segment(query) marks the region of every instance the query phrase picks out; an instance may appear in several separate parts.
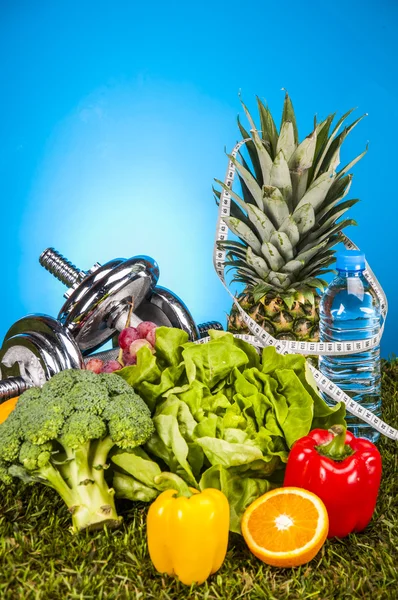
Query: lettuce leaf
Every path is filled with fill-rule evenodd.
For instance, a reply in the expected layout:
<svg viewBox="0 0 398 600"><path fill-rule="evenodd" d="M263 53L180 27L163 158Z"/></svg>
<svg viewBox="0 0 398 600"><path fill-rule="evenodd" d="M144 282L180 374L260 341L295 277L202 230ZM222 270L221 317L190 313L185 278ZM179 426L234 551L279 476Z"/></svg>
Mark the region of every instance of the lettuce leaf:
<svg viewBox="0 0 398 600"><path fill-rule="evenodd" d="M284 467L292 444L315 428L327 428L336 423L344 424L345 408L343 402L330 408L319 394L310 370L304 357L300 355L279 355L273 347L263 348L260 355L253 346L229 333L218 331L210 332L210 342L199 344L188 342L184 331L159 326L156 336L155 356L145 347L138 352L137 365L126 367L118 372L142 396L152 413L155 431L144 447L133 452L118 452L111 458L116 468L114 486L118 496L133 499L150 501L166 486L188 485L200 489L215 487L224 492L230 503L232 531L240 532L240 520L244 510L255 498L283 482Z"/></svg>

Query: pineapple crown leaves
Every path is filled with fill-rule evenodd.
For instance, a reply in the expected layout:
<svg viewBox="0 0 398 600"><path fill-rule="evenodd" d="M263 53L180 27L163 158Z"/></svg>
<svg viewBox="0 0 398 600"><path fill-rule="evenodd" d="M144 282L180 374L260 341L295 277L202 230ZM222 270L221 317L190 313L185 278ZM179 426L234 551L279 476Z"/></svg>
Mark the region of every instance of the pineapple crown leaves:
<svg viewBox="0 0 398 600"><path fill-rule="evenodd" d="M347 136L365 115L358 118L349 125L344 125L354 109L350 109L333 125L335 113L318 123L315 117L313 130L300 144L295 112L290 98L286 91L279 131L268 107L257 97L260 126L258 130L248 108L241 102L250 127L249 132L238 118L238 126L243 139L249 139L246 143L247 159L240 152L238 158L228 155L229 160L234 164L241 185L242 197L216 179L216 183L231 194L230 216L222 218L239 241L225 241L218 243L227 253L226 266L234 271L234 281L245 284L263 295L271 290L291 298L297 293L311 300L314 288L322 289L327 283L320 277L331 270L327 268L334 262L334 246L338 243L340 232L349 225L356 225L354 220L341 218L359 199L344 200L351 186L352 176L349 171L366 153L368 148L338 171L341 147ZM217 202L222 193L213 188Z"/></svg>

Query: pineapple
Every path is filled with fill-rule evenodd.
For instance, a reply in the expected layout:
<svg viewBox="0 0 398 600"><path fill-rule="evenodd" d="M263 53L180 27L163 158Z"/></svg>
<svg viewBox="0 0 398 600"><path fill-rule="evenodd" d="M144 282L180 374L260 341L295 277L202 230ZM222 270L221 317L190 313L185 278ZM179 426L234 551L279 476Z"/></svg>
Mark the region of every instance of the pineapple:
<svg viewBox="0 0 398 600"><path fill-rule="evenodd" d="M314 130L299 144L295 114L290 98L286 92L279 134L269 109L258 99L258 106L261 126L258 130L246 106L242 102L250 127L250 134L238 120L243 139L251 138L245 145L249 161L240 152L239 159L229 156L235 166L241 186L241 196L226 187L222 181L216 180L219 185L231 194L231 216L222 218L239 241L222 241L218 245L227 251L225 265L234 271L233 281L244 284L244 290L237 298L241 307L269 333L278 339L302 341L319 341L319 295L327 284L323 278L334 261L334 247L340 240L340 235L345 226L357 224L351 219L341 219L345 212L359 200L344 200L350 188L352 177L349 171L364 155L368 148L338 172L340 148L347 135L364 116L359 118L339 131L353 109L344 114L333 128L334 113L318 124L315 117ZM234 333L248 333L247 327L234 304L228 318L228 329ZM214 190L218 199L222 196L220 190Z"/></svg>

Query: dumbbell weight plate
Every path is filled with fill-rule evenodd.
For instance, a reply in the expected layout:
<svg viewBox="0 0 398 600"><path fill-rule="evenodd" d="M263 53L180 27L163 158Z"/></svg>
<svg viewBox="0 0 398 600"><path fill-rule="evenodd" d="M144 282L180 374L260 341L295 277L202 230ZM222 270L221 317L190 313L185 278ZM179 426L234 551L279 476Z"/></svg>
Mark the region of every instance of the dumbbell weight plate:
<svg viewBox="0 0 398 600"><path fill-rule="evenodd" d="M111 338L116 333L115 323L122 313L127 315L129 303L133 303L134 311L138 308L142 301L149 295L156 284L159 276L159 270L156 262L145 256L137 256L129 259L117 259L101 267L85 278L70 296L62 308L58 316L59 320L66 326L75 339L84 355L95 351Z"/></svg>
<svg viewBox="0 0 398 600"><path fill-rule="evenodd" d="M18 321L10 328L5 336L0 352L0 375L2 379L21 376L25 379L30 380L34 386L40 386L56 373L69 368L84 368L84 362L80 350L70 333L55 319L46 315L28 315Z"/></svg>
<svg viewBox="0 0 398 600"><path fill-rule="evenodd" d="M157 285L149 299L142 302L135 313L141 320L147 320L152 321L159 326L163 325L166 326L179 328L187 332L191 341L199 339L199 331L191 314L186 306L178 296L166 288Z"/></svg>
<svg viewBox="0 0 398 600"><path fill-rule="evenodd" d="M187 332L191 341L198 340L200 336L198 328L190 312L182 300L175 294L166 288L156 285L150 297L143 300L132 316L131 323L132 326L137 326L140 321L152 321L158 326L163 326L179 328ZM112 341L114 348L118 346L118 337L121 323L121 319L118 324L118 330Z"/></svg>

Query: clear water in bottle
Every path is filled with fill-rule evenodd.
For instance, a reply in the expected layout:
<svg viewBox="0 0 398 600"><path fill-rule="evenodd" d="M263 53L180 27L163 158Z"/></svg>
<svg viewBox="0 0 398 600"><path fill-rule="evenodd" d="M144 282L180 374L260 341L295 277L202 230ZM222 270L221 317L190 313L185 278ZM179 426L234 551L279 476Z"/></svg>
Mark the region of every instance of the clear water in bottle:
<svg viewBox="0 0 398 600"><path fill-rule="evenodd" d="M373 337L379 333L381 325L380 303L375 293L363 275L365 267L365 255L358 251L345 251L337 254L336 267L338 275L330 284L320 300L320 341L343 341L364 340ZM380 345L368 351L350 355L328 356L320 356L319 368L322 373L342 389L357 402L381 418L381 378ZM347 411L347 426L356 436L365 437L374 442L381 436L374 428ZM325 400L331 402L326 395Z"/></svg>

